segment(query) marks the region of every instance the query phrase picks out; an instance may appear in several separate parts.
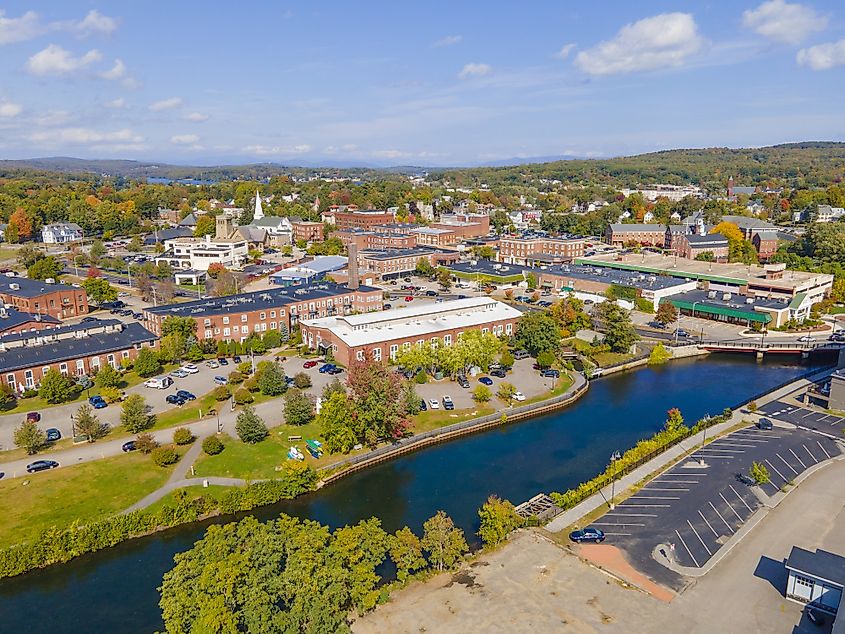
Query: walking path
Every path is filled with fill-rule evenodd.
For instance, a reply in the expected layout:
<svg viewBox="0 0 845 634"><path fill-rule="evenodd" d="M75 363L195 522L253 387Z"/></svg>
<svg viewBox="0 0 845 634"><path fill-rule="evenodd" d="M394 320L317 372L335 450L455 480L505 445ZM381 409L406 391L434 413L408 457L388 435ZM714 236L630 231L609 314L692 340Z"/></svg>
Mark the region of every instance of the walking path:
<svg viewBox="0 0 845 634"><path fill-rule="evenodd" d="M171 479L165 485L149 494L142 499L126 509L120 514L125 514L145 508L160 500L173 491L186 487L211 485L233 487L246 485L247 481L235 478L208 476L203 478L187 478L175 480Z"/></svg>

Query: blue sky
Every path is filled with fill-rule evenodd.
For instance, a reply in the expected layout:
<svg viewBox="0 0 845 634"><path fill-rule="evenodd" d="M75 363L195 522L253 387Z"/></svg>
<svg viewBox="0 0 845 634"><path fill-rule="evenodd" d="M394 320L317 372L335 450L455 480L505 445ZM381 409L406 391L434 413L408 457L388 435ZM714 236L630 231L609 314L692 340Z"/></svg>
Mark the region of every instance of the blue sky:
<svg viewBox="0 0 845 634"><path fill-rule="evenodd" d="M840 2L735 1L689 2L396 2L158 2L0 2L0 157L66 156L146 159L197 164L255 161L438 165L474 164L511 158L560 155L609 156L680 147L755 146L802 140L845 140L845 6Z"/></svg>

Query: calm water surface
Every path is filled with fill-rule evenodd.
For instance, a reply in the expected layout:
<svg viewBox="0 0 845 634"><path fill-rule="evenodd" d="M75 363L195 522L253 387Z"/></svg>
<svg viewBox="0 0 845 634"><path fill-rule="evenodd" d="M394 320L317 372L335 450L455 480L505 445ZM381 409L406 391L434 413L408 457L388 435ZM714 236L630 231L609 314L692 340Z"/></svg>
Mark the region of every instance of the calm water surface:
<svg viewBox="0 0 845 634"><path fill-rule="evenodd" d="M313 494L254 512L262 520L284 513L311 518L335 527L377 515L389 532L406 525L419 533L423 522L440 508L446 511L473 541L477 525L476 510L492 492L518 503L542 491L562 490L594 475L604 467L612 450L623 450L659 429L669 408L679 407L688 422L722 411L810 369L788 361L756 363L752 356L712 355L706 359L676 361L661 367L642 369L596 380L582 400L565 410L423 450L355 474ZM149 632L161 627L157 588L175 553L188 549L202 535L208 523L194 524L123 544L59 566L0 582L0 632Z"/></svg>

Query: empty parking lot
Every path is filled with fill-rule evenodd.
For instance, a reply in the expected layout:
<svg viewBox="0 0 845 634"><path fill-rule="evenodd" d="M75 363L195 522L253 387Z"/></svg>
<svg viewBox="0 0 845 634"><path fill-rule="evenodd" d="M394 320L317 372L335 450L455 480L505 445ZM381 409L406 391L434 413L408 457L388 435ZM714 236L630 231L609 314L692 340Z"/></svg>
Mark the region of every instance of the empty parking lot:
<svg viewBox="0 0 845 634"><path fill-rule="evenodd" d="M632 564L659 581L677 589L685 583L680 577L653 559L653 550L660 544L669 545L678 564L696 568L704 566L722 546L762 505L761 499L773 495L807 469L840 453L840 446L833 439L801 429L791 430L777 428L765 431L747 427L715 441L698 450L690 457L654 479L647 485L593 523L607 533L609 542L624 548ZM745 485L736 475L747 474L753 461L765 464L772 481L756 487ZM702 458L706 466L699 466Z"/></svg>
<svg viewBox="0 0 845 634"><path fill-rule="evenodd" d="M794 424L798 426L836 434L845 428L845 418L839 416L794 405L779 400L767 403L759 408L759 413L770 418Z"/></svg>

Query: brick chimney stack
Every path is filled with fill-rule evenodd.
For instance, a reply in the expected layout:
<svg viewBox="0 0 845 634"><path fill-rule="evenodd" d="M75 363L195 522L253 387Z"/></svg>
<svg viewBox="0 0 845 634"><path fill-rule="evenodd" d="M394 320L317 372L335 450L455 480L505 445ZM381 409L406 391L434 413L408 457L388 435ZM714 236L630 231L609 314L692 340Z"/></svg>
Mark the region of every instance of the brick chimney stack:
<svg viewBox="0 0 845 634"><path fill-rule="evenodd" d="M359 285L358 250L357 244L355 242L351 242L348 246L348 287L353 290L357 290Z"/></svg>

